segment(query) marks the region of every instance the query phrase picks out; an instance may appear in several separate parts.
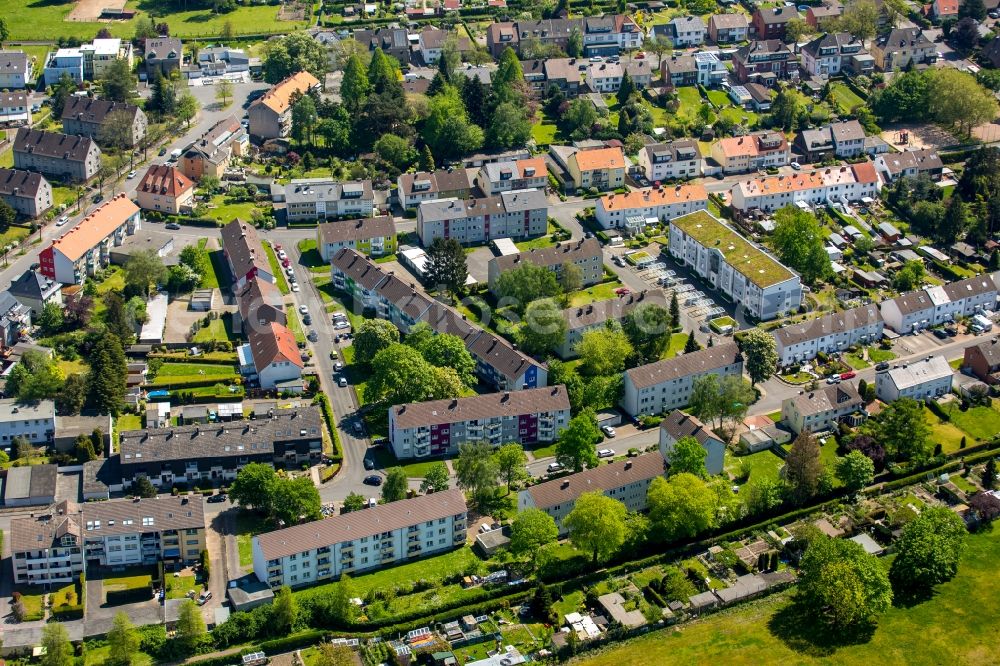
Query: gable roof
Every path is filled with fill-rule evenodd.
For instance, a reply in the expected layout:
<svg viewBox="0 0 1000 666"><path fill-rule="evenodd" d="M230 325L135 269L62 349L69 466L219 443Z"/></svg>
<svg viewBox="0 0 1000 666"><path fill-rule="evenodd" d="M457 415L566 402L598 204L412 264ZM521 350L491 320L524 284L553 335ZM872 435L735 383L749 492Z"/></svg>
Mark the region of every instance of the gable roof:
<svg viewBox="0 0 1000 666"><path fill-rule="evenodd" d="M26 72L28 67L28 59L26 53L19 51L0 51L0 71L4 72L17 73L22 74Z"/></svg>
<svg viewBox="0 0 1000 666"><path fill-rule="evenodd" d="M471 189L471 185L467 170L463 168L456 168L452 169L443 169L430 172L419 171L414 173L405 173L400 175L398 181L401 194L408 195L420 192L434 193L447 192L452 192Z"/></svg>
<svg viewBox="0 0 1000 666"><path fill-rule="evenodd" d="M794 406L797 412L804 416L824 413L840 409L847 405L859 408L864 404L855 384L851 382L844 382L838 384L828 385L811 392L804 392L788 399Z"/></svg>
<svg viewBox="0 0 1000 666"><path fill-rule="evenodd" d="M684 437L693 437L703 446L710 441L723 441L696 417L685 413L679 410L675 410L661 421L661 430L666 431L673 440L677 441Z"/></svg>
<svg viewBox="0 0 1000 666"><path fill-rule="evenodd" d="M121 112L133 118L138 115L140 111L138 107L130 104L100 99L84 97L74 95L67 99L61 115L61 120L76 120L89 123L103 124L112 113Z"/></svg>
<svg viewBox="0 0 1000 666"><path fill-rule="evenodd" d="M55 505L38 516L14 518L10 521L9 536L11 553L15 553L46 549L58 546L58 542L66 535L73 535L78 541L81 537L81 527L79 517L79 506L69 501L64 501Z"/></svg>
<svg viewBox="0 0 1000 666"><path fill-rule="evenodd" d="M570 407L568 395L564 385L483 394L470 397L438 400L397 405L390 408L398 428L409 428L525 414L559 411L568 411Z"/></svg>
<svg viewBox="0 0 1000 666"><path fill-rule="evenodd" d="M586 150L580 150L574 153L573 158L576 162L580 172L600 169L625 168L625 159L621 147L610 147L605 148Z"/></svg>
<svg viewBox="0 0 1000 666"><path fill-rule="evenodd" d="M692 375L706 373L738 363L742 363L742 357L736 342L727 342L715 346L679 356L662 360L627 370L625 374L637 390Z"/></svg>
<svg viewBox="0 0 1000 666"><path fill-rule="evenodd" d="M221 228L223 248L233 268L238 274L234 277L239 278L248 273L253 268L270 275L271 268L262 245L253 226L238 219L236 219Z"/></svg>
<svg viewBox="0 0 1000 666"><path fill-rule="evenodd" d="M622 487L640 481L649 480L664 474L666 470L666 463L661 453L653 452L632 458L599 465L591 469L531 486L523 491L531 496L535 507L542 509L574 502L585 492L604 491Z"/></svg>
<svg viewBox="0 0 1000 666"><path fill-rule="evenodd" d="M172 166L161 164L154 164L149 167L137 187L138 191L164 195L169 197L176 198L193 189L196 185L179 170Z"/></svg>
<svg viewBox="0 0 1000 666"><path fill-rule="evenodd" d="M552 247L533 249L528 251L493 258L490 262L495 262L500 272L515 268L520 262L524 261L541 266L547 267L560 265L568 261L573 262L580 258L596 256L603 256L600 243L596 238L590 238L573 241L561 242Z"/></svg>
<svg viewBox="0 0 1000 666"><path fill-rule="evenodd" d="M303 94L309 90L320 85L319 80L307 71L300 71L275 84L264 96L254 102L254 105L262 105L281 115L289 108L293 94L297 92Z"/></svg>
<svg viewBox="0 0 1000 666"><path fill-rule="evenodd" d="M300 368L304 367L294 336L288 328L277 322L272 322L264 327L252 326L247 336L256 369L259 372L273 363L284 362L290 362Z"/></svg>
<svg viewBox="0 0 1000 666"><path fill-rule="evenodd" d="M182 43L179 38L163 37L147 38L144 45L144 52L146 61L155 60L171 60L176 59L180 62L182 54Z"/></svg>
<svg viewBox="0 0 1000 666"><path fill-rule="evenodd" d="M859 306L842 312L830 313L816 319L796 324L790 324L776 329L773 334L777 342L784 346L790 346L808 340L812 340L829 335L859 329L883 321L878 305L872 304Z"/></svg>
<svg viewBox="0 0 1000 666"><path fill-rule="evenodd" d="M709 19L709 25L714 26L717 30L722 29L727 29L748 28L749 24L745 15L740 13L729 13L725 14L713 14Z"/></svg>
<svg viewBox="0 0 1000 666"><path fill-rule="evenodd" d="M96 146L93 140L87 137L70 135L26 128L18 128L14 143L13 151L76 162L84 162Z"/></svg>
<svg viewBox="0 0 1000 666"><path fill-rule="evenodd" d="M187 529L205 529L204 502L202 495L171 496L167 495L150 498L128 499L99 502L87 502L82 507L81 525L84 535L109 535Z"/></svg>
<svg viewBox="0 0 1000 666"><path fill-rule="evenodd" d="M52 246L71 261L75 261L97 245L134 215L138 214L140 209L123 192L102 204L83 219L80 223L52 242Z"/></svg>
<svg viewBox="0 0 1000 666"><path fill-rule="evenodd" d="M41 174L22 170L0 168L0 195L11 196L23 196L34 197L38 191L45 179Z"/></svg>
<svg viewBox="0 0 1000 666"><path fill-rule="evenodd" d="M954 372L943 355L933 355L921 360L916 361L890 369L886 374L898 390L902 390L952 376Z"/></svg>
<svg viewBox="0 0 1000 666"><path fill-rule="evenodd" d="M389 237L394 236L396 232L392 216L384 215L375 217L352 220L338 221L321 223L318 227L320 238L324 244L330 244L349 241L357 241L380 237Z"/></svg>
<svg viewBox="0 0 1000 666"><path fill-rule="evenodd" d="M8 290L12 296L37 300L41 300L49 294L60 289L61 285L57 282L48 278L39 272L35 271L29 269L13 280Z"/></svg>

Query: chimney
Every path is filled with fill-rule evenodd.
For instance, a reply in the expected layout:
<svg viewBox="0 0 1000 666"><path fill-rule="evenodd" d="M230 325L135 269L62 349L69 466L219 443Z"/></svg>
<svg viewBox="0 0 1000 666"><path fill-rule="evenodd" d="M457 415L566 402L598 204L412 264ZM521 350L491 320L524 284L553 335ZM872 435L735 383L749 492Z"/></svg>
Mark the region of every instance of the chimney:
<svg viewBox="0 0 1000 666"><path fill-rule="evenodd" d="M632 465L632 460L627 460L624 466L624 470L628 470L631 469Z"/></svg>
<svg viewBox="0 0 1000 666"><path fill-rule="evenodd" d="M569 479L564 479L561 484L560 487L562 489L566 489L569 487L570 483Z"/></svg>

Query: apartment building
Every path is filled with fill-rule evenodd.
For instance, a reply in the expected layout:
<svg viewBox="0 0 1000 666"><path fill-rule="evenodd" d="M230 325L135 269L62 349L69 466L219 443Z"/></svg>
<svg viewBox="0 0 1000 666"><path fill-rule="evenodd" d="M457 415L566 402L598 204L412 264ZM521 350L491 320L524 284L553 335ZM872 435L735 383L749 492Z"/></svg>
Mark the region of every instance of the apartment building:
<svg viewBox="0 0 1000 666"><path fill-rule="evenodd" d="M455 239L464 245L481 244L500 238L528 238L546 234L548 226L548 205L543 191L537 189L505 191L496 196L463 200L455 199L444 199L419 203L417 214L417 233L425 248L438 238Z"/></svg>
<svg viewBox="0 0 1000 666"><path fill-rule="evenodd" d="M880 182L873 163L863 162L848 166L832 167L797 172L789 175L768 176L739 182L730 189L731 206L738 211L760 210L770 212L789 205L807 204L811 206L820 206L835 202L849 202L860 201L865 198L876 198L880 189Z"/></svg>
<svg viewBox="0 0 1000 666"><path fill-rule="evenodd" d="M149 167L137 186L136 191L137 202L142 209L153 210L172 215L176 215L194 209L195 183L182 173L178 168L162 164L154 164Z"/></svg>
<svg viewBox="0 0 1000 666"><path fill-rule="evenodd" d="M232 115L217 122L189 146L185 150L178 161L177 167L191 180L198 181L205 175L221 179L234 158L246 156L250 144L247 130L236 116Z"/></svg>
<svg viewBox="0 0 1000 666"><path fill-rule="evenodd" d="M27 93L20 91L2 91L0 95L0 127L14 127L23 126L30 127L32 123L31 105Z"/></svg>
<svg viewBox="0 0 1000 666"><path fill-rule="evenodd" d="M450 37L453 40L455 47L460 54L465 54L475 49L468 37L459 37L458 33L427 25L418 33L417 43L424 65L430 65L437 64Z"/></svg>
<svg viewBox="0 0 1000 666"><path fill-rule="evenodd" d="M125 140L128 147L133 147L142 141L147 131L148 121L144 112L135 105L93 98L77 96L69 96L60 116L64 134L85 136L93 139L99 143L109 144L110 137L106 136L104 131L110 120L117 122L122 118L127 118L131 129Z"/></svg>
<svg viewBox="0 0 1000 666"><path fill-rule="evenodd" d="M416 282L407 282L390 272L386 277L375 289L375 312L378 317L391 322L405 334L428 312L435 302L416 288Z"/></svg>
<svg viewBox="0 0 1000 666"><path fill-rule="evenodd" d="M112 567L147 566L159 562L188 565L199 561L201 552L206 549L204 505L202 495L188 495L173 497L167 496L84 503L79 517L86 566Z"/></svg>
<svg viewBox="0 0 1000 666"><path fill-rule="evenodd" d="M675 409L661 421L659 433L659 447L661 455L668 461L678 441L686 437L692 437L700 444L705 451L705 467L708 474L714 475L723 474L726 444L708 427L697 418Z"/></svg>
<svg viewBox="0 0 1000 666"><path fill-rule="evenodd" d="M880 308L886 326L898 333L903 334L955 320L959 317L968 317L983 311L994 311L997 305L999 273L995 273L963 279L940 286L932 286L906 293L881 303Z"/></svg>
<svg viewBox="0 0 1000 666"><path fill-rule="evenodd" d="M779 39L759 39L739 48L733 56L734 74L738 83L754 81L769 85L780 79L793 79L799 76L799 65L797 56Z"/></svg>
<svg viewBox="0 0 1000 666"><path fill-rule="evenodd" d="M193 72L193 78L199 78L203 76L209 76L218 77L233 73L248 72L250 68L250 56L243 50L224 46L203 48L197 52L197 70ZM192 73L188 73L189 78L192 78Z"/></svg>
<svg viewBox="0 0 1000 666"><path fill-rule="evenodd" d="M241 331L245 336L251 329L268 327L273 322L287 327L287 316L283 298L276 285L265 280L249 280L241 289L236 292L236 296L239 318L233 325L234 330Z"/></svg>
<svg viewBox="0 0 1000 666"><path fill-rule="evenodd" d="M703 165L703 159L697 141L690 139L679 139L666 143L657 143L645 145L638 153L637 164L640 170L650 182L695 178L702 175Z"/></svg>
<svg viewBox="0 0 1000 666"><path fill-rule="evenodd" d="M420 458L430 456L455 455L463 443L485 441L496 447L509 442L516 442L524 445L554 442L570 420L570 404L565 385L492 393L463 398L456 398L392 406L388 409L389 442L397 459Z"/></svg>
<svg viewBox="0 0 1000 666"><path fill-rule="evenodd" d="M625 73L629 75L635 87L641 89L650 85L652 78L652 71L647 60L638 60L625 63L603 62L591 63L587 69L585 77L586 82L592 91L608 94L617 93L621 86Z"/></svg>
<svg viewBox="0 0 1000 666"><path fill-rule="evenodd" d="M15 299L29 310L33 318L41 314L46 304L53 303L61 306L63 302L60 284L38 272L28 269L12 281L8 291Z"/></svg>
<svg viewBox="0 0 1000 666"><path fill-rule="evenodd" d="M372 216L374 209L374 195L371 180L339 182L324 178L310 178L306 179L295 179L285 186L286 216L289 222L322 220L347 217L355 218Z"/></svg>
<svg viewBox="0 0 1000 666"><path fill-rule="evenodd" d="M844 32L827 33L814 39L800 49L802 68L814 77L822 79L839 75L849 69L853 71L855 67L851 64L862 62L854 59L864 55L869 63L874 61L866 52L861 41Z"/></svg>
<svg viewBox="0 0 1000 666"><path fill-rule="evenodd" d="M802 293L800 277L762 249L754 245L704 210L670 221L670 254L738 305L742 305L750 316L760 320L767 320L797 310L801 303Z"/></svg>
<svg viewBox="0 0 1000 666"><path fill-rule="evenodd" d="M827 314L815 319L796 324L787 325L774 330L773 335L775 339L779 366L786 366L811 360L821 353L829 354L843 351L854 345L872 344L882 339L884 328L884 321L878 306L873 304L859 306L845 311Z"/></svg>
<svg viewBox="0 0 1000 666"><path fill-rule="evenodd" d="M84 218L74 227L53 241L39 254L40 272L50 279L65 284L83 284L87 276L91 276L109 264L111 248L122 245L126 237L132 235L141 228L141 211L123 192L103 203Z"/></svg>
<svg viewBox="0 0 1000 666"><path fill-rule="evenodd" d="M155 38L146 38L144 44L144 64L147 76L150 81L158 72L161 76L169 78L172 72L179 72L182 63L183 51L181 39L168 37L157 37Z"/></svg>
<svg viewBox="0 0 1000 666"><path fill-rule="evenodd" d="M0 90L16 90L26 88L33 79L31 63L27 55L21 51L10 51L0 50Z"/></svg>
<svg viewBox="0 0 1000 666"><path fill-rule="evenodd" d="M908 150L880 155L875 159L875 166L878 173L886 183L891 183L902 177L916 177L924 174L935 181L940 180L943 172L944 164L937 151L931 147L923 149Z"/></svg>
<svg viewBox="0 0 1000 666"><path fill-rule="evenodd" d="M65 73L77 83L81 83L85 80L99 80L104 77L108 69L115 60L125 60L131 70L133 63L133 52L131 42L113 38L96 39L92 42L73 48L61 48L53 52L49 52L44 67L44 77L46 85L55 85Z"/></svg>
<svg viewBox="0 0 1000 666"><path fill-rule="evenodd" d="M421 202L450 198L464 199L473 196L473 184L466 169L462 168L450 168L429 172L402 173L397 179L397 197L402 208L407 209L416 208Z"/></svg>
<svg viewBox="0 0 1000 666"><path fill-rule="evenodd" d="M47 86L55 85L64 75L69 76L76 84L81 84L84 79L84 56L79 48L59 48L55 52L50 51L47 56L43 71L44 81Z"/></svg>
<svg viewBox="0 0 1000 666"><path fill-rule="evenodd" d="M581 19L548 19L493 23L489 25L486 36L488 49L494 58L498 58L505 48L510 47L519 53L523 43L537 43L541 46L555 46L564 52L574 31L579 31L583 39L584 55L588 57L595 56L617 55L621 50L633 50L641 47L645 34L632 18L626 15L614 15Z"/></svg>
<svg viewBox="0 0 1000 666"><path fill-rule="evenodd" d="M13 347L31 332L31 312L29 308L21 303L8 291L0 292L0 350L7 350Z"/></svg>
<svg viewBox="0 0 1000 666"><path fill-rule="evenodd" d="M14 209L17 214L26 218L38 218L53 206L52 189L50 184L41 174L20 170L0 168L0 199L9 206Z"/></svg>
<svg viewBox="0 0 1000 666"><path fill-rule="evenodd" d="M303 464L317 464L322 456L322 416L318 407L308 406L271 412L253 419L213 424L199 424L121 432L119 438L121 483L127 488L137 477L146 476L156 487L169 488L175 483L193 484L232 481L242 467L251 462L298 468Z"/></svg>
<svg viewBox="0 0 1000 666"><path fill-rule="evenodd" d="M71 502L63 501L36 515L28 517L11 518L8 536L14 585L63 585L77 580L84 569L82 530L79 518L79 507Z"/></svg>
<svg viewBox="0 0 1000 666"><path fill-rule="evenodd" d="M851 120L832 123L815 129L803 129L797 136L795 142L796 148L805 155L806 160L810 162L822 161L832 157L845 158L851 158L860 156L873 149L866 140L865 130L857 120Z"/></svg>
<svg viewBox="0 0 1000 666"><path fill-rule="evenodd" d="M901 398L909 398L920 401L928 400L943 396L951 392L954 372L943 355L933 355L920 360L902 364L876 374L876 396L884 402L890 403Z"/></svg>
<svg viewBox="0 0 1000 666"><path fill-rule="evenodd" d="M758 170L784 166L790 163L791 153L788 141L782 133L771 131L761 131L738 137L729 137L721 139L712 145L710 151L711 156L722 168L724 174L746 173Z"/></svg>
<svg viewBox="0 0 1000 666"><path fill-rule="evenodd" d="M19 128L15 137L13 149L14 168L24 170L37 172L56 179L80 182L89 181L97 172L101 163L101 152L97 144L90 138L25 128Z"/></svg>
<svg viewBox="0 0 1000 666"><path fill-rule="evenodd" d="M642 30L630 15L616 14L611 16L591 17L583 18L583 37L584 55L588 57L597 56L619 55L620 51L637 49L641 47L644 35Z"/></svg>
<svg viewBox="0 0 1000 666"><path fill-rule="evenodd" d="M620 147L601 148L576 150L567 160L568 171L576 189L594 189L598 191L614 190L623 187L626 167L625 157Z"/></svg>
<svg viewBox="0 0 1000 666"><path fill-rule="evenodd" d="M1000 384L1000 343L995 336L989 340L977 343L965 348L962 369L967 370L982 381L990 385Z"/></svg>
<svg viewBox="0 0 1000 666"><path fill-rule="evenodd" d="M743 42L748 38L749 24L745 14L737 13L727 13L725 14L713 14L709 19L707 27L707 34L712 41L717 44L726 44Z"/></svg>
<svg viewBox="0 0 1000 666"><path fill-rule="evenodd" d="M273 283L277 279L271 273L271 267L255 228L251 225L237 219L222 227L221 234L224 255L233 277L233 290L239 290L248 281L256 279L266 280Z"/></svg>
<svg viewBox="0 0 1000 666"><path fill-rule="evenodd" d="M501 391L514 391L547 386L547 368L516 349L503 339L487 331L484 331L478 335L466 340L466 347L476 362L477 375L486 383Z"/></svg>
<svg viewBox="0 0 1000 666"><path fill-rule="evenodd" d="M743 359L735 342L726 342L705 349L629 369L624 373L624 392L620 405L630 415L634 417L666 413L686 407L690 400L695 380L711 373L722 378L728 376L742 376Z"/></svg>
<svg viewBox="0 0 1000 666"><path fill-rule="evenodd" d="M320 82L307 71L301 71L277 83L262 97L251 104L248 111L250 134L265 139L270 139L287 137L291 129L291 101L294 94L305 94L320 87Z"/></svg>
<svg viewBox="0 0 1000 666"><path fill-rule="evenodd" d="M660 62L661 77L664 83L677 87L689 87L699 85L699 74L697 60L691 55L674 55L669 58L663 57Z"/></svg>
<svg viewBox="0 0 1000 666"><path fill-rule="evenodd" d="M779 6L775 7L758 7L753 13L751 22L758 39L773 40L784 40L786 36L786 28L789 21L801 18L794 6Z"/></svg>
<svg viewBox="0 0 1000 666"><path fill-rule="evenodd" d="M548 171L543 157L534 157L529 159L494 162L482 165L473 182L484 196L496 196L507 191L531 189L544 189L548 184Z"/></svg>
<svg viewBox="0 0 1000 666"><path fill-rule="evenodd" d="M554 519L561 537L569 531L563 526L563 520L571 512L580 496L587 492L602 492L605 496L621 501L630 512L644 511L647 507L647 494L649 486L655 478L665 476L666 466L663 456L657 451L599 466L566 476L531 486L518 492L518 511L535 508L543 511Z"/></svg>
<svg viewBox="0 0 1000 666"><path fill-rule="evenodd" d="M905 69L911 65L932 64L937 61L937 50L935 44L927 38L919 27L910 28L894 28L884 35L876 39L870 46L870 52L875 61L875 65L880 71L887 72Z"/></svg>
<svg viewBox="0 0 1000 666"><path fill-rule="evenodd" d="M850 417L853 425L858 425L863 419L864 402L853 382L843 382L838 384L828 385L813 391L803 392L782 402L782 421L797 435L805 431L819 433L835 430L839 422Z"/></svg>
<svg viewBox="0 0 1000 666"><path fill-rule="evenodd" d="M333 222L322 223L317 226L317 248L324 261L328 262L341 248L349 248L367 256L376 257L396 254L397 244L395 224L391 215L380 216Z"/></svg>
<svg viewBox="0 0 1000 666"><path fill-rule="evenodd" d="M55 407L52 400L43 400L33 403L22 403L15 399L0 399L0 449L8 450L15 438L21 437L34 446L47 446L52 444L56 427Z"/></svg>
<svg viewBox="0 0 1000 666"><path fill-rule="evenodd" d="M554 350L557 355L564 359L576 356L575 347L587 331L603 328L610 322L620 322L628 315L641 306L649 304L658 306L665 309L669 307L663 291L656 289L630 293L618 297L581 306L571 307L563 310L563 316L567 323L567 330L563 342ZM665 330L659 332L666 334Z"/></svg>
<svg viewBox="0 0 1000 666"><path fill-rule="evenodd" d="M283 324L274 321L264 326L253 326L247 334L248 343L237 349L242 374L251 382L256 381L263 390L286 390L300 393L302 389L301 377L304 364L293 333Z"/></svg>
<svg viewBox="0 0 1000 666"><path fill-rule="evenodd" d="M412 48L406 28L384 26L373 29L360 29L354 31L353 38L370 52L374 52L379 47L385 54L395 58L403 65L408 65L411 60Z"/></svg>
<svg viewBox="0 0 1000 666"><path fill-rule="evenodd" d="M625 194L606 194L599 199L596 207L595 218L603 229L621 229L633 233L641 232L649 221L663 222L707 208L707 192L702 184L688 184L690 185L662 186L632 190Z"/></svg>
<svg viewBox="0 0 1000 666"><path fill-rule="evenodd" d="M335 288L345 293L364 310L374 310L378 299L375 291L378 286L387 279L388 275L364 256L351 249L345 248L335 253L331 259L331 273Z"/></svg>
<svg viewBox="0 0 1000 666"><path fill-rule="evenodd" d="M575 264L581 271L582 284L584 287L596 284L603 279L603 254L600 243L596 238L591 238L561 242L550 248L535 249L525 252L492 258L488 265L488 281L490 290L493 291L501 273L518 267L522 261L545 267L553 271L559 276L563 265L567 263Z"/></svg>
<svg viewBox="0 0 1000 666"><path fill-rule="evenodd" d="M398 563L464 546L467 540L467 507L463 492L457 488L375 506L367 509L328 517L324 519L254 536L252 545L254 572L258 580L275 588L283 586L300 586L340 577L343 573L352 573Z"/></svg>

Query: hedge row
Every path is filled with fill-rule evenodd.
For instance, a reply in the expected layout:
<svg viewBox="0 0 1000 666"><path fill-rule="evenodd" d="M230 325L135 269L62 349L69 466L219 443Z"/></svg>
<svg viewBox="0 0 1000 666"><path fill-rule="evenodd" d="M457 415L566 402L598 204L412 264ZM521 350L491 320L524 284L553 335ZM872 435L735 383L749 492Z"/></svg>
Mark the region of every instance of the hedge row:
<svg viewBox="0 0 1000 666"><path fill-rule="evenodd" d="M51 614L53 618L59 621L66 621L82 619L84 615L84 608L82 604L76 605L65 605L51 608Z"/></svg>
<svg viewBox="0 0 1000 666"><path fill-rule="evenodd" d="M342 461L343 455L336 424L336 419L328 398L325 394L320 393L316 396L315 400L320 406L332 440L332 447L331 459L335 461Z"/></svg>
<svg viewBox="0 0 1000 666"><path fill-rule="evenodd" d="M151 586L144 586L144 587L122 590L112 590L107 592L106 597L106 601L108 605L117 605L150 600L153 595Z"/></svg>

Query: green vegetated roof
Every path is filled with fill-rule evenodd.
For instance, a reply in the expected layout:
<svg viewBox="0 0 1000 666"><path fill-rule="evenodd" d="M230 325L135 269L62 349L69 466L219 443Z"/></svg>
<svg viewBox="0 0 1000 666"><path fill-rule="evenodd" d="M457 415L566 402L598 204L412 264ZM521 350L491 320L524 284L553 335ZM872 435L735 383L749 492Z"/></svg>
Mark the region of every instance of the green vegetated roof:
<svg viewBox="0 0 1000 666"><path fill-rule="evenodd" d="M727 263L759 287L764 288L793 278L794 274L775 259L753 245L733 230L705 211L698 211L670 221L676 226L705 247L718 249L723 255Z"/></svg>

